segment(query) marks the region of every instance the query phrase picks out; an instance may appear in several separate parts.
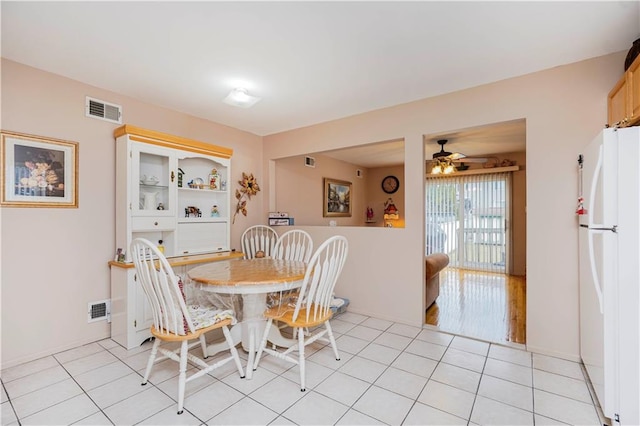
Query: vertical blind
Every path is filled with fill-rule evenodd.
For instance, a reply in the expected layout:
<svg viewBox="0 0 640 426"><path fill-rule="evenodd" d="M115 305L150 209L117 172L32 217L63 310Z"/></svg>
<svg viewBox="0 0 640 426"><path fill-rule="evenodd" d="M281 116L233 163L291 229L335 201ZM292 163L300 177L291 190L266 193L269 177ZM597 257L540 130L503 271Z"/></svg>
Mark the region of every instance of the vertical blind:
<svg viewBox="0 0 640 426"><path fill-rule="evenodd" d="M426 183L426 203L425 210L426 226L425 253L444 252L450 256L450 266L475 270L505 273L508 259L508 229L510 206L510 173L506 172L428 177Z"/></svg>

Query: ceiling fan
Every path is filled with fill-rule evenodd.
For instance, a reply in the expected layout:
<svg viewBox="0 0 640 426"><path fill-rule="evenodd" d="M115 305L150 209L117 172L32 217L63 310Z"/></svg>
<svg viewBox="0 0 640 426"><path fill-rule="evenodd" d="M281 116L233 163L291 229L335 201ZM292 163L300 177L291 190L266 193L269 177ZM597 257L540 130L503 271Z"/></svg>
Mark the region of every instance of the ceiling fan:
<svg viewBox="0 0 640 426"><path fill-rule="evenodd" d="M485 163L489 161L489 158L485 157L474 157L466 156L465 154L457 152L452 153L452 152L445 151L444 147L448 140L446 139L441 139L436 142L442 147L440 151L435 153L432 155L433 159L448 160L452 162L461 163Z"/></svg>

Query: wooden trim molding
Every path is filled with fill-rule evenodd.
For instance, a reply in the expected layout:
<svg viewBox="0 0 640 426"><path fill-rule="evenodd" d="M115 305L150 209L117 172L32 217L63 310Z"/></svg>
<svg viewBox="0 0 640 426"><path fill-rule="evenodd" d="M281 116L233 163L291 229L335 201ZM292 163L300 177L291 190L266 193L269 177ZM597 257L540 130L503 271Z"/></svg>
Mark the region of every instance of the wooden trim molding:
<svg viewBox="0 0 640 426"><path fill-rule="evenodd" d="M460 175L467 175L486 174L506 172L514 172L520 170L520 167L516 165L516 166L497 167L485 168L471 169L464 171L457 171L453 173L449 174L435 174L427 173L426 176L428 178L439 178L454 177Z"/></svg>
<svg viewBox="0 0 640 426"><path fill-rule="evenodd" d="M208 155L224 158L231 158L234 149L219 146L208 143L151 130L145 129L130 125L124 125L114 130L114 134L115 138L128 134L132 140L174 149L178 149Z"/></svg>
<svg viewBox="0 0 640 426"><path fill-rule="evenodd" d="M183 256L171 257L167 258L169 264L173 267L188 265L193 265L213 262L225 260L239 259L244 257L244 253L240 252L222 252L218 253L213 253L197 255ZM109 266L126 269L135 268L133 262L124 263L126 262L108 261Z"/></svg>

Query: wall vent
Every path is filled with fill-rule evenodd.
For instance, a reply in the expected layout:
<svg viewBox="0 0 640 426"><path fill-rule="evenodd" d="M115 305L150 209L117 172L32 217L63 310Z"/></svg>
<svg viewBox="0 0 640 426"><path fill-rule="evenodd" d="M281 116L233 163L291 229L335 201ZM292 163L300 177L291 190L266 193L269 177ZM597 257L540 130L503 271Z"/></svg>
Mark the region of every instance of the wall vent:
<svg viewBox="0 0 640 426"><path fill-rule="evenodd" d="M122 123L122 106L104 102L104 101L87 96L85 100L85 116L120 124Z"/></svg>
<svg viewBox="0 0 640 426"><path fill-rule="evenodd" d="M305 166L315 168L315 158L307 156L305 156Z"/></svg>
<svg viewBox="0 0 640 426"><path fill-rule="evenodd" d="M356 169L356 177L361 178L363 177L363 171L360 169Z"/></svg>
<svg viewBox="0 0 640 426"><path fill-rule="evenodd" d="M92 302L88 303L88 321L89 323L102 320L106 320L111 323L110 306L110 300L102 300L104 301Z"/></svg>

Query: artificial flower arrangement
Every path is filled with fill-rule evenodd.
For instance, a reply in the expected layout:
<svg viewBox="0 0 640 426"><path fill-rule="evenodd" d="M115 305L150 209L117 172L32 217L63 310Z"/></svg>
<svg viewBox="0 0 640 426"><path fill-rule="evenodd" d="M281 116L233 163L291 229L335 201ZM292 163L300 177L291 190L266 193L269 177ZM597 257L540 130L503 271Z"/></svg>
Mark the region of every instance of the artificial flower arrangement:
<svg viewBox="0 0 640 426"><path fill-rule="evenodd" d="M233 218L232 223L235 223L235 220L238 213L241 213L245 216L247 216L247 209L246 205L248 200L250 200L252 195L256 195L260 190L260 188L253 174L246 175L243 171L242 176L242 180L238 181L240 185L240 189L236 189L235 193L235 197L238 201L235 212Z"/></svg>

